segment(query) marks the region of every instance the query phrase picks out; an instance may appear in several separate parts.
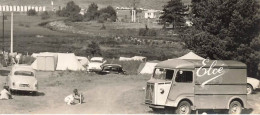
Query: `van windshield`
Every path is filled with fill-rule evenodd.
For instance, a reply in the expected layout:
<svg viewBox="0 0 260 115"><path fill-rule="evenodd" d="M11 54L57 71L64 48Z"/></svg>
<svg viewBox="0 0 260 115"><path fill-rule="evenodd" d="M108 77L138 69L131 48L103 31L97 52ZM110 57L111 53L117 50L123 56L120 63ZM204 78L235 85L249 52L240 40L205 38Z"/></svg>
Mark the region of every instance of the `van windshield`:
<svg viewBox="0 0 260 115"><path fill-rule="evenodd" d="M172 80L174 74L174 70L166 69L162 69L156 68L158 69L155 69L153 76L154 79L171 80Z"/></svg>

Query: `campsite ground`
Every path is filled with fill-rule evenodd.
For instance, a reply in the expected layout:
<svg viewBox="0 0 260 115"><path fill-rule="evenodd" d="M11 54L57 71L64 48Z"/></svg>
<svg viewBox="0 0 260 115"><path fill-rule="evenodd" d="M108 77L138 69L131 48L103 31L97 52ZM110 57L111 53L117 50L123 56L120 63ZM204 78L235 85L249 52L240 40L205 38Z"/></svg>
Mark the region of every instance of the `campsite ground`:
<svg viewBox="0 0 260 115"><path fill-rule="evenodd" d="M105 76L82 72L60 71L57 72L37 72L37 76L39 83L39 92L37 96L33 96L29 94L24 94L14 95L14 98L11 100L2 100L0 104L1 109L0 114L17 113L27 113L31 114L44 113L46 114L51 113L53 114L58 113L62 114L73 113L77 114L78 113L97 113L101 114L103 113L112 114L119 113L123 114L140 113L155 113L144 104L144 88L147 80L151 77L148 75L105 75ZM82 92L85 97L84 103L80 105L75 105L69 106L64 103L64 97L70 94L74 88L78 88L79 91ZM256 93L248 96L248 102L250 109L244 110L244 113L260 113L260 97L260 93L259 89ZM9 69L1 69L0 76L0 84L3 84L8 73L9 73ZM211 111L207 111L207 113L212 113Z"/></svg>

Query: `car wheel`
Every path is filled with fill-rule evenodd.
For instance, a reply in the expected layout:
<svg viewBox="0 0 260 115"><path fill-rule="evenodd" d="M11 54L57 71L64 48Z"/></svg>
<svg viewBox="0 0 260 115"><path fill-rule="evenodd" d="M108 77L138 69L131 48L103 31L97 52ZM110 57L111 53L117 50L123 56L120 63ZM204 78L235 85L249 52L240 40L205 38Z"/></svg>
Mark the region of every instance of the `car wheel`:
<svg viewBox="0 0 260 115"><path fill-rule="evenodd" d="M247 94L252 94L253 90L253 89L252 85L248 84L247 85Z"/></svg>
<svg viewBox="0 0 260 115"><path fill-rule="evenodd" d="M242 111L242 107L240 102L238 101L232 101L229 107L229 114L240 114Z"/></svg>
<svg viewBox="0 0 260 115"><path fill-rule="evenodd" d="M190 103L186 101L181 101L183 102L180 102L177 108L176 113L177 114L190 114L191 112L191 104Z"/></svg>

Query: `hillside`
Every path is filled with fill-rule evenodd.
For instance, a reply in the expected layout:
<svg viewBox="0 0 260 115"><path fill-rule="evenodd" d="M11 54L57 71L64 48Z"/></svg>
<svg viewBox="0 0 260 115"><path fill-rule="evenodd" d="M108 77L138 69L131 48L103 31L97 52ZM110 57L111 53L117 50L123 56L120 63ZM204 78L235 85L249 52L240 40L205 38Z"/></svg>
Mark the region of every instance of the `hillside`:
<svg viewBox="0 0 260 115"><path fill-rule="evenodd" d="M51 6L51 1L55 2L54 3L54 7L57 8L60 6L63 7L69 1L73 1L71 0L0 0L0 4L3 5L34 5L45 6L48 8L52 7ZM79 7L86 8L87 8L89 4L93 3L94 2L98 4L100 8L101 7L102 7L110 5L116 7L131 7L134 1L134 0L72 0L77 4L81 6ZM162 6L166 4L168 0L135 0L137 7L147 8L158 9L158 10L162 9ZM182 1L186 4L190 4L190 1L192 0L184 0Z"/></svg>

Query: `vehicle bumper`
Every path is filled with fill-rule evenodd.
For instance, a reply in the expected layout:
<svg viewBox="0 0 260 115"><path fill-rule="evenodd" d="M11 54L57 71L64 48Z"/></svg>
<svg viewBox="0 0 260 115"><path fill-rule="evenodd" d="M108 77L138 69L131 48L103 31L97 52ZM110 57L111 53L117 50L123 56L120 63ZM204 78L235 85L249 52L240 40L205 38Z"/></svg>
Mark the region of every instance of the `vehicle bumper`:
<svg viewBox="0 0 260 115"><path fill-rule="evenodd" d="M11 90L20 91L25 91L34 92L39 91L37 89L25 88L10 88Z"/></svg>
<svg viewBox="0 0 260 115"><path fill-rule="evenodd" d="M147 104L145 105L147 105L151 108L155 108L164 109L165 107L166 106L159 105Z"/></svg>

